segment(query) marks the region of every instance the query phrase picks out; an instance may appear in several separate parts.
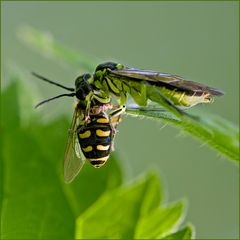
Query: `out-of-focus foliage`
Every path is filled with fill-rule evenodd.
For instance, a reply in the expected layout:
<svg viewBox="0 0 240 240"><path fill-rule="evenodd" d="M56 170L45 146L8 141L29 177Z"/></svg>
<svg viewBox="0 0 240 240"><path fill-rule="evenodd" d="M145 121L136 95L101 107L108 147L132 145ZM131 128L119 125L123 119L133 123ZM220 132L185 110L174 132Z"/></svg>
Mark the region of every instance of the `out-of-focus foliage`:
<svg viewBox="0 0 240 240"><path fill-rule="evenodd" d="M1 228L0 233L1 239L18 239L75 238L121 238L158 238L167 237L171 239L185 239L192 236L192 228L187 227L178 231L179 224L185 214L183 209L184 205L182 201L165 206L161 205L162 195L158 177L152 173L133 183L126 185L122 185L122 173L116 157L112 156L108 163L102 168L97 170L86 164L78 177L72 184L68 185L63 182L63 171L62 162L69 123L64 117L55 120L49 123L43 124L40 120L39 114L33 110L30 92L18 76L14 78L9 86L2 94L1 108L2 112L1 117L1 182L0 186L1 200Z"/></svg>
<svg viewBox="0 0 240 240"><path fill-rule="evenodd" d="M1 239L32 238L37 239L54 238L104 238L189 239L193 238L193 227L189 225L180 229L179 225L183 221L184 211L184 202L180 201L172 204L163 205L161 201L162 197L161 189L158 178L153 172L137 181L126 185L122 185L122 173L116 157L112 156L104 168L96 170L87 163L77 178L71 185L66 185L63 181L63 157L69 123L65 117L61 117L45 124L41 122L39 114L33 111L33 105L31 99L31 89L23 84L18 75L2 94L1 113L0 192L1 226L0 235ZM158 101L170 112L161 112L133 110L128 113L166 121L197 137L220 152L232 159L239 160L238 129L224 120L208 114L207 118L197 117L189 115L179 116L175 110L167 107L160 97ZM70 64L75 64L88 71L93 71L98 62L89 57L66 47L57 42L50 36L30 28L24 28L18 33L28 44L44 54Z"/></svg>

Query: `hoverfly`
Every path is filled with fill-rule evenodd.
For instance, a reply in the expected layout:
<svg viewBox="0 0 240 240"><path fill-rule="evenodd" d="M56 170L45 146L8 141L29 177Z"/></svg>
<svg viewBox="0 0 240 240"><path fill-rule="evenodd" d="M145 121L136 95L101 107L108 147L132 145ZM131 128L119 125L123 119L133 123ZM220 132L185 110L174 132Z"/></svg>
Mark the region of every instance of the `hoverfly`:
<svg viewBox="0 0 240 240"><path fill-rule="evenodd" d="M35 106L38 107L45 103L61 97L68 96L72 97L76 96L78 100L73 116L72 122L70 128L64 158L64 179L66 183L70 183L77 175L83 166L86 159L96 168L103 166L108 159L110 154L113 149L113 142L116 132L116 128L121 119L121 115L124 111L124 108L115 107L110 103L108 98L101 96L99 92L94 91L88 81L88 79L92 77L88 74L84 74L75 80L75 88L69 88L48 79L35 73L32 74L38 78L47 82L73 92L68 94L63 94L50 98L39 103Z"/></svg>
<svg viewBox="0 0 240 240"><path fill-rule="evenodd" d="M122 112L122 108L117 108L109 112L108 111L114 107L110 104L96 104L90 108L88 117L85 119L85 114L80 104L78 103L75 109L71 126L69 132L68 140L64 158L64 178L66 183L70 183L77 175L81 169L87 159L95 168L99 168L105 164L114 148L113 145L114 139L116 132L116 126L121 121L120 117Z"/></svg>
<svg viewBox="0 0 240 240"><path fill-rule="evenodd" d="M224 94L221 90L191 81L186 80L179 76L160 72L126 67L121 64L111 62L107 62L97 66L93 76L90 80L92 85L105 93L108 98L110 94L120 98L120 105L125 105L127 100L127 94L130 94L134 101L140 106L147 106L149 100L156 102L152 93L152 89L168 102L168 103L177 108L188 108L200 103L207 103L212 102L214 96L220 96Z"/></svg>

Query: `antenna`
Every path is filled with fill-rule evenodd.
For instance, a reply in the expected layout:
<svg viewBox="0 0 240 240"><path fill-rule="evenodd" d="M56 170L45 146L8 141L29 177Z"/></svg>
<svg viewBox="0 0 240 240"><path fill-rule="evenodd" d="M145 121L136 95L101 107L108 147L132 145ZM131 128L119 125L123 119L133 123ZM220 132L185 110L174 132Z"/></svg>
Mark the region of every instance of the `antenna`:
<svg viewBox="0 0 240 240"><path fill-rule="evenodd" d="M65 94L61 94L56 96L42 101L35 106L35 108L37 108L43 104L44 104L58 98L64 97L65 96L72 97L76 95L75 90L74 88L70 88L62 85L46 78L34 72L32 72L33 75L39 79L43 80L44 81L57 86L69 91L73 92L74 93Z"/></svg>
<svg viewBox="0 0 240 240"><path fill-rule="evenodd" d="M34 72L32 72L33 75L38 78L49 83L57 86L69 91L74 92L75 90L74 88L70 88L62 85L46 78Z"/></svg>
<svg viewBox="0 0 240 240"><path fill-rule="evenodd" d="M37 108L43 104L44 104L53 100L59 98L66 96L72 97L75 96L75 93L72 93L68 94L63 94L50 98L43 101L39 103L34 107Z"/></svg>

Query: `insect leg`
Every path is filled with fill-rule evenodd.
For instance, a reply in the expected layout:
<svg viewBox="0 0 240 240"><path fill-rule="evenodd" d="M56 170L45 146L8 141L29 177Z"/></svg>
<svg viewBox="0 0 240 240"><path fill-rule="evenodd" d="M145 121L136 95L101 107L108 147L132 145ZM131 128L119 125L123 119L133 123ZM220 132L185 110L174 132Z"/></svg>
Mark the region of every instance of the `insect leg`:
<svg viewBox="0 0 240 240"><path fill-rule="evenodd" d="M117 130L116 131L118 123L121 121L121 115L126 111L126 107L124 104L123 106L119 106L114 108L114 109L110 111L108 115L109 115L111 122L110 120L112 131L113 139L114 139L116 134ZM114 150L114 141L111 142L113 143L111 149L113 152Z"/></svg>
<svg viewBox="0 0 240 240"><path fill-rule="evenodd" d="M120 94L120 106L122 106L126 103L127 99L127 95L125 91L121 91Z"/></svg>
<svg viewBox="0 0 240 240"><path fill-rule="evenodd" d="M126 111L126 107L127 106L124 105L120 106L116 108L109 112L109 117L113 118L114 117L120 116L122 114Z"/></svg>

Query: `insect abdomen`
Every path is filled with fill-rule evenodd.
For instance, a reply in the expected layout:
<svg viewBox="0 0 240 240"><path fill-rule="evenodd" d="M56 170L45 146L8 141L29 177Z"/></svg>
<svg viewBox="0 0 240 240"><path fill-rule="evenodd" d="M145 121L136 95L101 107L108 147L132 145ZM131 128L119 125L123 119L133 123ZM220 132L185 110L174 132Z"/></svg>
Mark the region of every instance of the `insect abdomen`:
<svg viewBox="0 0 240 240"><path fill-rule="evenodd" d="M105 164L109 157L111 150L112 146L113 134L113 130L111 126L109 118L103 114L95 115L90 116L90 121L85 125L79 127L78 134L78 138L82 151L84 155L90 162L94 167L98 168Z"/></svg>
<svg viewBox="0 0 240 240"><path fill-rule="evenodd" d="M187 107L191 107L197 104L202 103L208 103L212 101L212 97L209 93L205 92L203 92L199 95L200 94L195 92L191 93L186 91L180 91L176 89L172 90L165 88L159 88L160 92L170 100L177 106Z"/></svg>

